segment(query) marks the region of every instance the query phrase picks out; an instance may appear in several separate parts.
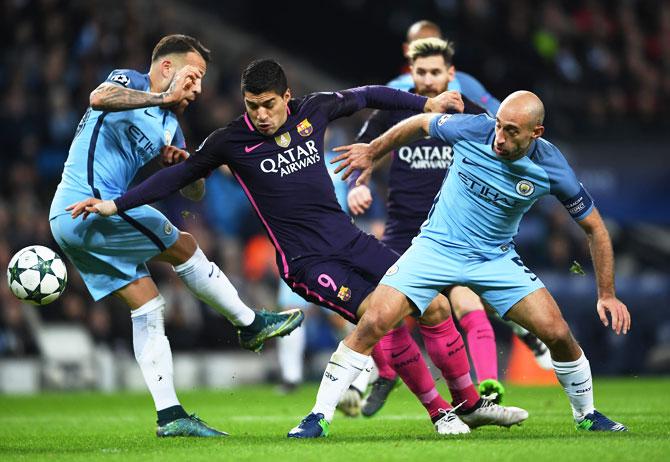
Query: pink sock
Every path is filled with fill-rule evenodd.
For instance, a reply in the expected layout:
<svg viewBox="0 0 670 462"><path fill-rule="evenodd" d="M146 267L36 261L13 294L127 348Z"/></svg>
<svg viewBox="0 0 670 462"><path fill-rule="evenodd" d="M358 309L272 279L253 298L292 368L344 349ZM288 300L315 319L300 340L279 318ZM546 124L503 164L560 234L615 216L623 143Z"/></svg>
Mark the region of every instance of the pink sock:
<svg viewBox="0 0 670 462"><path fill-rule="evenodd" d="M379 373L379 376L388 380L395 380L397 376L396 372L394 370L391 366L381 346L381 341L376 344L372 352L372 356Z"/></svg>
<svg viewBox="0 0 670 462"><path fill-rule="evenodd" d="M452 403L457 404L464 403L462 409L466 410L474 406L480 399L470 377L470 368L463 340L451 317L442 323L435 326L420 326L426 349L433 362L441 371L446 381L452 396Z"/></svg>
<svg viewBox="0 0 670 462"><path fill-rule="evenodd" d="M495 338L494 332L490 322L485 312L481 310L476 310L465 314L459 321L467 340L470 357L474 366L478 382L488 379L497 379L497 356Z"/></svg>
<svg viewBox="0 0 670 462"><path fill-rule="evenodd" d="M436 390L434 381L429 371L418 345L411 336L405 324L387 333L379 342L389 363L402 379L409 389L416 395L428 412L431 418L438 416L440 409L450 409L452 406L442 398Z"/></svg>

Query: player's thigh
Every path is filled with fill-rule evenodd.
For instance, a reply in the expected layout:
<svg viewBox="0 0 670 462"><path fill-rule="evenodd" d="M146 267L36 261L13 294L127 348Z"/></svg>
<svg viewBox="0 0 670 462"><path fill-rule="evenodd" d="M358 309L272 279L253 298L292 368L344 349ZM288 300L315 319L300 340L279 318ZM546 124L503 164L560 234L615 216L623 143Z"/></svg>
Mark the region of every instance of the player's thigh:
<svg viewBox="0 0 670 462"><path fill-rule="evenodd" d="M452 307L449 299L444 294L438 294L425 311L420 317L419 320L420 324L430 326L435 326L447 320L452 315Z"/></svg>
<svg viewBox="0 0 670 462"><path fill-rule="evenodd" d="M137 309L151 300L159 296L159 292L153 280L147 276L135 280L114 292L114 295L122 300L133 310Z"/></svg>
<svg viewBox="0 0 670 462"><path fill-rule="evenodd" d="M331 310L339 314L351 322L356 323L358 319L358 312L359 308L368 295L373 291L377 283L359 272L351 266L349 261L338 259L330 259L326 261L321 261L308 264L294 275L290 276L286 281L295 293L300 295L303 299Z"/></svg>
<svg viewBox="0 0 670 462"><path fill-rule="evenodd" d="M390 267L380 282L381 284L392 287L405 295L416 307L418 316L422 316L437 296L447 287L459 283L461 270L463 263L459 256L450 252L443 247L428 239L416 238L412 245L400 258L395 264Z"/></svg>
<svg viewBox="0 0 670 462"><path fill-rule="evenodd" d="M571 336L569 327L563 317L559 307L554 299L546 288L540 288L529 294L513 305L506 315L508 319L522 326L534 334L548 345L568 341Z"/></svg>
<svg viewBox="0 0 670 462"><path fill-rule="evenodd" d="M476 293L487 303L494 308L501 317L505 317L506 313L520 300L539 289L544 288L544 284L531 270L526 267L514 249L510 248L509 250L491 259L478 259L469 261L466 268L466 285Z"/></svg>
<svg viewBox="0 0 670 462"><path fill-rule="evenodd" d="M463 286L454 286L448 290L448 297L453 312L456 318L460 319L465 315L473 311L483 311L485 308L481 298L473 291L467 287Z"/></svg>

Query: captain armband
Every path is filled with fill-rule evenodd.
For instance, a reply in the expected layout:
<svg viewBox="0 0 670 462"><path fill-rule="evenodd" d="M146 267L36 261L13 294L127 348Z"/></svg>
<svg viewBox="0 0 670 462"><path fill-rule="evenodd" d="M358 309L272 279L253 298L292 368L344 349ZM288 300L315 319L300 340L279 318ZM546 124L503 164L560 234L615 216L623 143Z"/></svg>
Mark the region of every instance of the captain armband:
<svg viewBox="0 0 670 462"><path fill-rule="evenodd" d="M578 193L568 199L561 201L574 220L579 221L585 218L592 211L594 204L591 196L580 182L580 189Z"/></svg>

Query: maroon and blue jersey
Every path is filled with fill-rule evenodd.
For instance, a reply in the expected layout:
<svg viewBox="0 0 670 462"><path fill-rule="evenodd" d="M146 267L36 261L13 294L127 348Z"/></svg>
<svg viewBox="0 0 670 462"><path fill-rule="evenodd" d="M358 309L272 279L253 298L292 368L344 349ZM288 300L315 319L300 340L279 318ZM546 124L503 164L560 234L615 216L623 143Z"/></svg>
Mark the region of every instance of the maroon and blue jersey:
<svg viewBox="0 0 670 462"><path fill-rule="evenodd" d="M399 257L396 253L358 229L337 202L333 184L325 164L324 151L324 134L327 126L332 120L349 115L365 107L393 110L403 108L418 112L424 109L426 98L384 87L370 86L330 93L315 93L289 102L287 120L273 136L266 136L256 130L246 114L208 136L192 156L182 163L160 171L115 200L118 210L122 211L163 198L224 164L230 168L252 204L276 249L280 273L293 289L309 300L335 310L350 320L355 321L358 307L364 298L372 291L387 269Z"/></svg>
<svg viewBox="0 0 670 462"><path fill-rule="evenodd" d="M387 220L382 241L401 255L411 245L411 241L418 233L420 226L425 220L444 179L452 160L452 144L437 138L427 137L396 149L391 154L392 158L389 175L387 207ZM421 112L416 111L402 110L387 111L375 110L365 123L357 137L357 141L368 143L398 123ZM465 104L465 112L473 114L484 113L484 109L463 97Z"/></svg>

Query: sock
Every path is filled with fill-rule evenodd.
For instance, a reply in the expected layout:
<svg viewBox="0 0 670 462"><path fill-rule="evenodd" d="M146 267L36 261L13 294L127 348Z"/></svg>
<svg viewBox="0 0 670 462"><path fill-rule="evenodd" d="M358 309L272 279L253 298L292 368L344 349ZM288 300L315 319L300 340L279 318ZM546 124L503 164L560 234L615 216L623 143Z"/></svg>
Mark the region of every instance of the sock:
<svg viewBox="0 0 670 462"><path fill-rule="evenodd" d="M567 395L571 405L574 419L578 421L582 420L586 415L594 411L594 404L592 380L590 365L583 352L577 361L565 362L552 361L557 378L563 387Z"/></svg>
<svg viewBox="0 0 670 462"><path fill-rule="evenodd" d="M396 372L394 370L391 366L381 346L381 341L376 344L372 352L372 357L378 370L378 376L388 380L395 380L397 376Z"/></svg>
<svg viewBox="0 0 670 462"><path fill-rule="evenodd" d="M255 312L241 301L235 288L215 263L209 261L199 246L193 255L184 263L174 267L175 271L187 287L196 297L210 306L225 317L236 326L248 326L255 320Z"/></svg>
<svg viewBox="0 0 670 462"><path fill-rule="evenodd" d="M440 409L449 409L453 407L441 397L435 387L435 383L419 348L405 324L388 332L379 343L385 355L389 360L390 364L407 386L417 397L430 415L431 419L440 415Z"/></svg>
<svg viewBox="0 0 670 462"><path fill-rule="evenodd" d="M298 327L289 335L282 337L276 338L277 343L278 359L282 381L286 383L295 384L301 383L303 379L303 366L306 337L304 327Z"/></svg>
<svg viewBox="0 0 670 462"><path fill-rule="evenodd" d="M452 397L452 403L457 405L462 403L462 410L466 411L476 406L480 398L471 380L469 364L462 337L455 326L451 316L446 321L435 326L419 326L424 340L425 347L435 366L439 368L446 381Z"/></svg>
<svg viewBox="0 0 670 462"><path fill-rule="evenodd" d="M374 362L372 358L370 358L365 368L352 383L351 386L355 389L362 395L366 392L369 380Z"/></svg>
<svg viewBox="0 0 670 462"><path fill-rule="evenodd" d="M349 348L342 342L340 342L337 349L333 354L326 368L320 384L315 405L312 410L312 413L322 413L328 422L332 421L336 407L343 395L357 376L366 367L370 357L366 355L359 353Z"/></svg>
<svg viewBox="0 0 670 462"><path fill-rule="evenodd" d="M164 333L164 325L163 314L165 303L164 298L160 295L130 313L133 329L133 346L135 357L139 365L145 381L154 401L158 414L159 425L163 425L168 422L177 418L187 417L177 398L173 383L173 374L172 357L169 342ZM171 420L164 421L172 416Z"/></svg>
<svg viewBox="0 0 670 462"><path fill-rule="evenodd" d="M498 379L497 360L497 355L494 331L484 310L476 310L465 314L459 321L461 327L465 334L467 340L470 357L474 366L477 379L479 383L487 379Z"/></svg>

